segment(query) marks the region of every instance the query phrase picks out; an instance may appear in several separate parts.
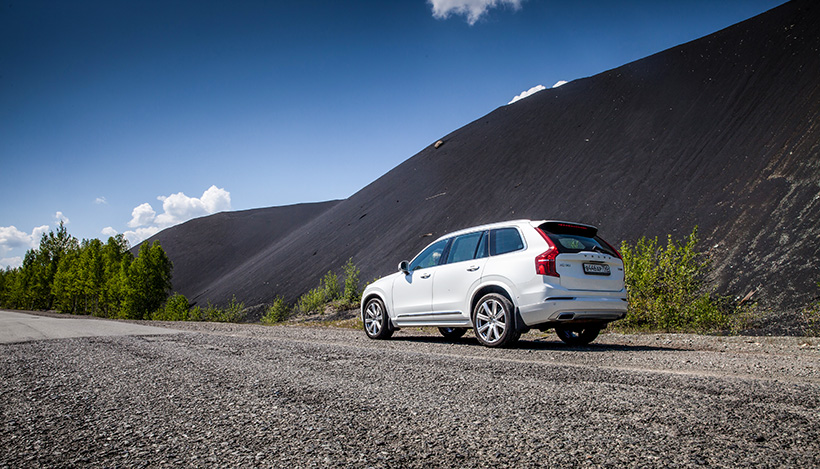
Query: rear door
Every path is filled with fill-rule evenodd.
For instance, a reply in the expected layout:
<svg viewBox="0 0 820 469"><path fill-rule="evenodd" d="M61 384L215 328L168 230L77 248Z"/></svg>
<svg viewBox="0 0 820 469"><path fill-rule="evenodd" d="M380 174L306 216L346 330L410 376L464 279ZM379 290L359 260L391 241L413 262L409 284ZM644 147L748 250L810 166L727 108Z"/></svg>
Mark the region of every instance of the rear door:
<svg viewBox="0 0 820 469"><path fill-rule="evenodd" d="M570 290L599 291L621 291L624 287L624 276L623 263L618 254L609 244L597 236L597 229L589 226L564 223L545 223L539 227L550 239L560 253L556 258L556 269L560 277L560 285Z"/></svg>
<svg viewBox="0 0 820 469"><path fill-rule="evenodd" d="M466 234L455 237L450 247L446 263L438 267L433 284L433 311L440 320L452 320L454 315L469 320L470 311L468 297L474 286L479 283L488 257L488 232L479 231L472 233Z"/></svg>

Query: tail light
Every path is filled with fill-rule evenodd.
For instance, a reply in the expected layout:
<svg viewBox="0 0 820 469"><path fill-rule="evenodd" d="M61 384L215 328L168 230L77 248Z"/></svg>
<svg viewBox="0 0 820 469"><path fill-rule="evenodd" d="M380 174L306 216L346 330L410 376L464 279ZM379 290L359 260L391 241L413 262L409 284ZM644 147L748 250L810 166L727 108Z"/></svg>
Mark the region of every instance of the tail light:
<svg viewBox="0 0 820 469"><path fill-rule="evenodd" d="M557 272L555 260L559 253L558 249L546 234L541 229L537 229L547 243L549 247L546 251L535 258L536 274L557 277L561 277Z"/></svg>

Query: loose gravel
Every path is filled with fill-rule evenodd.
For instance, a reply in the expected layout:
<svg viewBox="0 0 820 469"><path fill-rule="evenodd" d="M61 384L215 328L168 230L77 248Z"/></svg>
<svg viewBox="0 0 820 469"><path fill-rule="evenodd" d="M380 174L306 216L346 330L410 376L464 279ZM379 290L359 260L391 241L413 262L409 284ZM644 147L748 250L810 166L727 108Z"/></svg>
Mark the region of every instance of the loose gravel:
<svg viewBox="0 0 820 469"><path fill-rule="evenodd" d="M368 341L362 331L330 328L188 323L158 324L184 330L172 335L78 338L0 345L0 467L223 467L688 467L805 467L820 466L820 340L794 337L733 337L603 334L588 347L566 347L549 335L528 333L517 349L497 350L480 347L472 336L452 343L425 330L401 330L389 341Z"/></svg>

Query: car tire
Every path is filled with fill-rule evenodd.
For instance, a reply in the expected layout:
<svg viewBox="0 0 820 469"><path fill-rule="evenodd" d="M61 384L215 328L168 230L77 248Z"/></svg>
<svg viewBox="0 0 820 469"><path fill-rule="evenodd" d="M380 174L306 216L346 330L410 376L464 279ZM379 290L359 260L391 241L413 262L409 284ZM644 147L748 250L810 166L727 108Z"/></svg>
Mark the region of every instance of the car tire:
<svg viewBox="0 0 820 469"><path fill-rule="evenodd" d="M560 340L569 345L586 345L592 342L598 335L601 329L601 325L577 325L575 326L558 326L554 328Z"/></svg>
<svg viewBox="0 0 820 469"><path fill-rule="evenodd" d="M363 326L367 336L372 339L389 339L392 335L394 330L390 327L389 318L384 303L378 298L372 298L366 304L362 316Z"/></svg>
<svg viewBox="0 0 820 469"><path fill-rule="evenodd" d="M466 333L468 329L463 327L439 327L438 329L442 336L448 339L454 340L460 338Z"/></svg>
<svg viewBox="0 0 820 469"><path fill-rule="evenodd" d="M506 347L514 344L519 339L520 334L515 327L514 307L509 299L499 293L491 293L482 297L475 306L472 317L475 335L481 344L490 347Z"/></svg>

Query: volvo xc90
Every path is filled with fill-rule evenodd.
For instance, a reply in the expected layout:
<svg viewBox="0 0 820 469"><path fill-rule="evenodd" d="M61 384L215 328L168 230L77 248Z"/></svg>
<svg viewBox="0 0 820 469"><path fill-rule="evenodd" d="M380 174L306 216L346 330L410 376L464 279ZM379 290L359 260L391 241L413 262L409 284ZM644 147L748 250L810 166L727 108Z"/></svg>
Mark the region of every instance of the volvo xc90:
<svg viewBox="0 0 820 469"><path fill-rule="evenodd" d="M515 343L523 333L532 328L543 330L554 328L560 339L567 344L580 345L591 343L608 322L624 318L627 308L623 261L617 250L597 235L597 227L576 222L515 220L469 228L443 236L430 244L410 261L401 261L398 272L369 284L362 295L361 314L366 334L372 339L387 339L401 327L434 326L447 338L459 338L472 328L478 341L489 347L508 346Z"/></svg>

